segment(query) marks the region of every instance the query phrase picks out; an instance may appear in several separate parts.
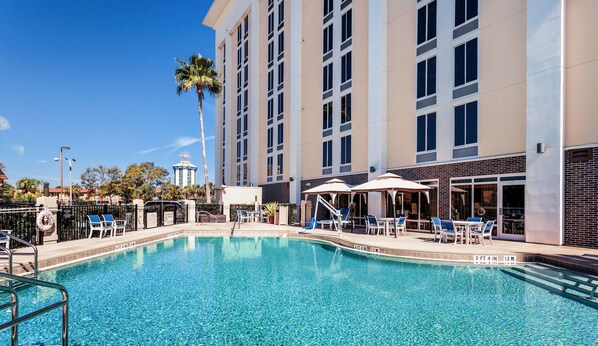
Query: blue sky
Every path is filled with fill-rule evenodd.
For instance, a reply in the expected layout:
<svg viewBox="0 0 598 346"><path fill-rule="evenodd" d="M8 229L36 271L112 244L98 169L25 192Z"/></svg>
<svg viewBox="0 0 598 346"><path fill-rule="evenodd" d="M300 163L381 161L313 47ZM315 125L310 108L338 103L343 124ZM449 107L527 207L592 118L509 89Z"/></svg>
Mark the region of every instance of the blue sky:
<svg viewBox="0 0 598 346"><path fill-rule="evenodd" d="M64 156L78 160L73 165L73 181L77 183L84 168L100 165L117 166L124 170L129 164L151 161L172 171L172 165L178 162L181 151L190 151L194 165L202 166L199 122L196 93L177 96L173 74L176 67L175 58L187 59L194 52L214 59L214 32L201 24L212 0L81 0L0 0L0 162L4 162L10 185L24 176L50 182L52 187L59 183L59 164L52 159L58 156L60 146L72 147ZM210 180L214 181L215 150L213 137L215 133L214 100L208 96L204 103L204 112ZM65 167L64 184L68 186L68 171ZM203 173L197 180L203 182Z"/></svg>

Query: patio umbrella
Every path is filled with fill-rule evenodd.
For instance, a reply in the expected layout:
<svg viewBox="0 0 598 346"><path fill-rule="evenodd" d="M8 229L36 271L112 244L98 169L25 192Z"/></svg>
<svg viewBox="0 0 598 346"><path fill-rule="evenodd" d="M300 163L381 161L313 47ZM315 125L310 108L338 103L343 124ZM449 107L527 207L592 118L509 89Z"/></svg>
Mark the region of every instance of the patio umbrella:
<svg viewBox="0 0 598 346"><path fill-rule="evenodd" d="M353 187L351 191L354 192L388 192L392 198L393 208L393 216L395 226L396 224L396 206L395 197L398 192L404 193L407 192L424 192L424 193L429 201L428 191L432 188L412 181L406 180L395 174L387 173L382 175L381 175L374 179L363 184ZM395 230L395 237L397 237L397 233Z"/></svg>
<svg viewBox="0 0 598 346"><path fill-rule="evenodd" d="M351 194L351 186L347 184L342 180L336 178L327 181L320 185L309 189L302 192L306 195L330 194L332 198L332 204L334 204L335 199L338 194Z"/></svg>

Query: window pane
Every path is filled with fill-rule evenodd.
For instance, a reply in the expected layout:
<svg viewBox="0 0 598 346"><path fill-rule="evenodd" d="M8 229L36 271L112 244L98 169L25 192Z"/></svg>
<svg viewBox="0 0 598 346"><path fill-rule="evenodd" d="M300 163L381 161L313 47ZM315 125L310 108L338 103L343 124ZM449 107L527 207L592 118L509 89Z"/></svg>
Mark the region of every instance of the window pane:
<svg viewBox="0 0 598 346"><path fill-rule="evenodd" d="M425 79L426 63L427 62L423 61L417 64L417 98L420 98L425 96Z"/></svg>
<svg viewBox="0 0 598 346"><path fill-rule="evenodd" d="M455 26L457 26L465 22L465 0L455 0Z"/></svg>
<svg viewBox="0 0 598 346"><path fill-rule="evenodd" d="M455 127L454 131L455 135L454 144L456 146L460 146L465 144L464 138L465 136L464 129L465 131L465 105L455 107Z"/></svg>
<svg viewBox="0 0 598 346"><path fill-rule="evenodd" d="M427 95L431 95L436 93L436 57L433 57L428 60L427 73Z"/></svg>
<svg viewBox="0 0 598 346"><path fill-rule="evenodd" d="M468 0L467 3L467 20L471 19L477 16L478 14L478 0Z"/></svg>
<svg viewBox="0 0 598 346"><path fill-rule="evenodd" d="M455 48L455 86L461 85L465 83L465 65L464 67L465 61L465 45L462 45Z"/></svg>
<svg viewBox="0 0 598 346"><path fill-rule="evenodd" d="M427 150L435 150L436 148L436 113L432 113L427 115Z"/></svg>
<svg viewBox="0 0 598 346"><path fill-rule="evenodd" d="M466 143L469 144L473 143L477 143L477 127L478 129L477 120L477 101L466 104L466 114L467 118L466 127Z"/></svg>
<svg viewBox="0 0 598 346"><path fill-rule="evenodd" d="M427 6L428 10L428 19L427 17L428 24L427 22L428 26L427 38L428 40L432 39L436 37L436 31L437 23L436 25L437 17L437 4L435 0L434 2L432 2Z"/></svg>
<svg viewBox="0 0 598 346"><path fill-rule="evenodd" d="M284 32L280 32L278 38L278 54L281 54L284 50Z"/></svg>
<svg viewBox="0 0 598 346"><path fill-rule="evenodd" d="M284 20L284 1L281 1L278 6L278 19L279 24L283 22Z"/></svg>
<svg viewBox="0 0 598 346"><path fill-rule="evenodd" d="M467 62L466 71L467 78L466 81L468 82L472 81L477 80L477 68L478 70L477 57L478 54L477 49L477 38L466 43L466 64Z"/></svg>
<svg viewBox="0 0 598 346"><path fill-rule="evenodd" d="M284 62L281 62L278 66L278 84L282 84L284 81Z"/></svg>
<svg viewBox="0 0 598 346"><path fill-rule="evenodd" d="M417 151L419 152L424 151L426 150L425 145L425 115L423 115L417 117Z"/></svg>
<svg viewBox="0 0 598 346"><path fill-rule="evenodd" d="M426 41L426 5L418 10L417 25L417 45Z"/></svg>

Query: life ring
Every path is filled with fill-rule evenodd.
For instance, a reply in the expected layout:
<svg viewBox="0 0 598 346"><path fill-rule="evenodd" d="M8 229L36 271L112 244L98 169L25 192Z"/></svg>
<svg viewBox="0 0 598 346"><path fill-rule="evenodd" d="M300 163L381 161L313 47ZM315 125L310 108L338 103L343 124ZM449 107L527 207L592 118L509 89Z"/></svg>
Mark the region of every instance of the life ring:
<svg viewBox="0 0 598 346"><path fill-rule="evenodd" d="M36 225L38 229L45 232L53 228L54 222L52 214L48 209L44 209L37 215L36 220Z"/></svg>
<svg viewBox="0 0 598 346"><path fill-rule="evenodd" d="M480 207L479 208L477 211L478 215L480 216L484 216L486 212L484 208Z"/></svg>

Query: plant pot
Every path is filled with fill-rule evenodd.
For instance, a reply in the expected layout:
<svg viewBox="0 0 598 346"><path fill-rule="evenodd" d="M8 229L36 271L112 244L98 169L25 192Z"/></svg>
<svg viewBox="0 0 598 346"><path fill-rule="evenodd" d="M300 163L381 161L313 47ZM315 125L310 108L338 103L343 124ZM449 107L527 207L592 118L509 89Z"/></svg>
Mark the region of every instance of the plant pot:
<svg viewBox="0 0 598 346"><path fill-rule="evenodd" d="M270 224L274 224L274 215L269 215L269 222Z"/></svg>

